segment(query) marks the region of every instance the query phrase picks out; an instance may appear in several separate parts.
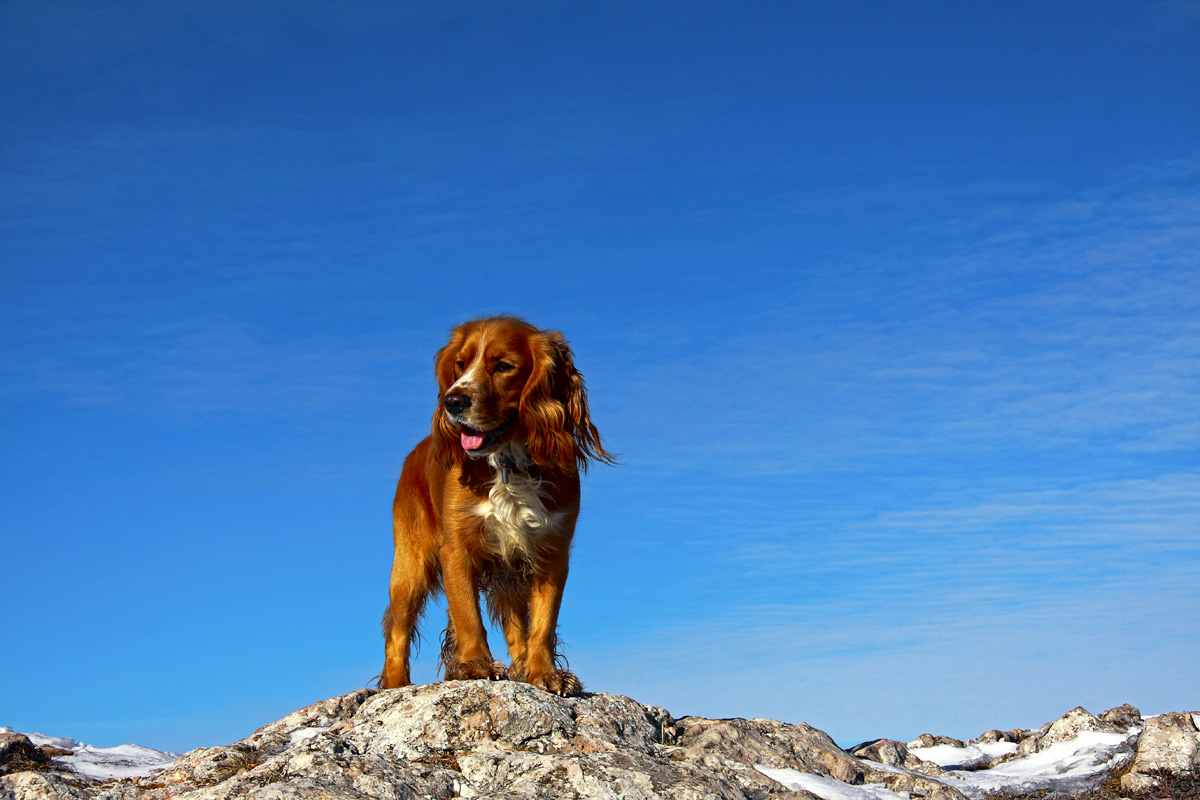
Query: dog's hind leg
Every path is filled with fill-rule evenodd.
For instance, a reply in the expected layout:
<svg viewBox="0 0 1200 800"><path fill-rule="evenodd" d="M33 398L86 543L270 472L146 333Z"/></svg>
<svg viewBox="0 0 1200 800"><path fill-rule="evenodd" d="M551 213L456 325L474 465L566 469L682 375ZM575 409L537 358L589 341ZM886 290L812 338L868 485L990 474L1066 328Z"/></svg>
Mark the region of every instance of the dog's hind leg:
<svg viewBox="0 0 1200 800"><path fill-rule="evenodd" d="M418 620L428 598L436 588L436 569L431 571L418 564L414 570L398 553L393 566L390 590L391 601L383 617L383 632L385 640L385 663L378 687L385 689L411 684L409 664L411 641L415 635Z"/></svg>
<svg viewBox="0 0 1200 800"><path fill-rule="evenodd" d="M415 635L418 621L427 600L439 587L439 568L437 556L438 538L435 521L411 491L406 492L405 481L402 477L394 508L394 555L389 588L390 604L383 618L383 632L385 640L385 663L378 685L384 689L409 685L411 681L409 663L411 642Z"/></svg>

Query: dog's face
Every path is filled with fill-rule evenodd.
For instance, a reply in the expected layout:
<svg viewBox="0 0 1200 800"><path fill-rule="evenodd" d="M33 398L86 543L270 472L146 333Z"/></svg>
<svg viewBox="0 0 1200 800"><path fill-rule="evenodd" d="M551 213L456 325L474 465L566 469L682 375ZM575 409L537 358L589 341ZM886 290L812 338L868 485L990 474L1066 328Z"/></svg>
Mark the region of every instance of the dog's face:
<svg viewBox="0 0 1200 800"><path fill-rule="evenodd" d="M433 418L432 433L439 457L444 463L461 462L464 457L480 458L494 452L511 440L523 444L534 464L564 470L586 469L589 458L612 462L612 457L603 449L598 433L590 420L583 378L574 365L572 352L561 333L539 330L517 317L501 316L472 320L454 328L448 344L439 351L434 362L439 385L439 404Z"/></svg>
<svg viewBox="0 0 1200 800"><path fill-rule="evenodd" d="M535 367L534 340L540 332L514 320L502 321L493 320L468 323L456 330L446 348L438 356L441 411L448 423L456 429L462 450L468 456L479 457L493 452L516 433L518 427L520 402Z"/></svg>

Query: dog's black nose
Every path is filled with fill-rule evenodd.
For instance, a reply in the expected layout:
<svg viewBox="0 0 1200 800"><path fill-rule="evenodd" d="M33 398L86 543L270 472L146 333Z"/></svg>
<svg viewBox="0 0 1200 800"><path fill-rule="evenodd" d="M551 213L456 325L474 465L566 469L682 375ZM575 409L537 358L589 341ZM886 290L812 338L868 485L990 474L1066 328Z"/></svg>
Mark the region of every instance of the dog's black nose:
<svg viewBox="0 0 1200 800"><path fill-rule="evenodd" d="M469 397L463 394L457 393L453 393L445 396L443 403L445 410L451 414L460 414L465 411L470 407L471 402Z"/></svg>

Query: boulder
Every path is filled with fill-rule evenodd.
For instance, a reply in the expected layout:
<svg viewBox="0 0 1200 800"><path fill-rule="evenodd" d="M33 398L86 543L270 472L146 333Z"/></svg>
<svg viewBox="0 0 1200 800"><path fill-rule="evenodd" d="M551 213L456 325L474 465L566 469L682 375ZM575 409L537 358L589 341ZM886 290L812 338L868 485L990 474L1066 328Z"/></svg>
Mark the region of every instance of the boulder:
<svg viewBox="0 0 1200 800"><path fill-rule="evenodd" d="M1043 751L1057 743L1078 738L1080 734L1086 731L1093 731L1114 733L1125 732L1116 725L1096 717L1081 707L1076 707L1058 719L1046 724L1036 731L1030 732L1019 741L1016 757L1022 757Z"/></svg>
<svg viewBox="0 0 1200 800"><path fill-rule="evenodd" d="M1121 787L1128 792L1144 791L1158 787L1161 782L1157 774L1166 773L1183 774L1200 772L1200 733L1197 722L1200 717L1198 713L1178 712L1159 715L1144 720L1144 726L1138 741L1134 758L1129 770L1121 777Z"/></svg>
<svg viewBox="0 0 1200 800"><path fill-rule="evenodd" d="M14 772L8 775L0 776L0 800L93 800L93 780L60 772L49 772L26 770Z"/></svg>
<svg viewBox="0 0 1200 800"><path fill-rule="evenodd" d="M44 768L50 761L50 757L26 736L18 733L0 733L0 775L26 770Z"/></svg>
<svg viewBox="0 0 1200 800"><path fill-rule="evenodd" d="M963 741L952 737L944 736L935 736L926 732L907 744L907 748L928 748L943 745L961 748L965 746Z"/></svg>
<svg viewBox="0 0 1200 800"><path fill-rule="evenodd" d="M975 739L970 740L967 744L993 743L1003 742L1014 743L1018 743L1029 731L1022 729L1003 731L994 729L985 732Z"/></svg>
<svg viewBox="0 0 1200 800"><path fill-rule="evenodd" d="M1139 709L1129 704L1124 704L1107 711L1100 715L1100 720L1113 725L1120 730L1128 730L1141 726L1143 721Z"/></svg>
<svg viewBox="0 0 1200 800"><path fill-rule="evenodd" d="M881 739L861 744L851 749L850 753L856 757L889 766L902 768L928 775L941 776L946 775L946 771L937 765L922 759L911 753L905 743L887 739Z"/></svg>

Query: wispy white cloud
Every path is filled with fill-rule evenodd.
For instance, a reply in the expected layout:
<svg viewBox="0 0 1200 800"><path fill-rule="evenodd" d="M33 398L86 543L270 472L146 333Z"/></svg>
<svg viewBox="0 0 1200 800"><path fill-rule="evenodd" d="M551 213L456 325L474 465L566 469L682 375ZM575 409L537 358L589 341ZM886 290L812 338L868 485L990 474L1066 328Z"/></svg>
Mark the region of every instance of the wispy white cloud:
<svg viewBox="0 0 1200 800"><path fill-rule="evenodd" d="M1050 590L1007 597L971 591L952 594L932 589L919 598L904 597L847 612L845 605L737 606L723 616L638 633L610 649L581 652L575 661L594 688L627 692L681 714L763 716L815 723L846 744L883 736L908 740L925 731L967 737L994 727L1034 727L1068 710L1065 705L1079 703L1097 711L1126 702L1139 703L1147 714L1195 704L1200 698L1179 665L1199 656L1200 591L1188 577L1147 574L1124 582L1120 592L1113 583L1082 594ZM870 583L873 576L868 570L858 574L861 583Z"/></svg>
<svg viewBox="0 0 1200 800"><path fill-rule="evenodd" d="M941 448L969 451L1087 446L1146 452L1197 446L1193 408L1200 406L1200 229L1200 197L1164 176L1136 174L1081 198L996 200L1002 214L985 204L976 217L917 234L920 251L764 288L766 314L715 337L694 328L643 344L621 375L624 397L611 405L630 438L646 442L644 456L663 466L684 467L690 463L736 464L738 472L802 470L836 462L836 454L935 453ZM981 235L980 226L998 228L993 236Z"/></svg>
<svg viewBox="0 0 1200 800"><path fill-rule="evenodd" d="M686 484L697 471L720 477L701 498L665 480L658 520L688 537L688 553L704 576L725 575L687 593L700 619L665 624L584 658L601 683L623 681L680 713L784 715L828 726L844 739L917 735L913 720L959 735L975 735L986 727L1039 724L1062 712L1063 696L1099 709L1130 700L1154 712L1200 700L1175 666L1200 655L1200 592L1194 580L1200 512L1200 476L1193 461L1200 437L1194 409L1200 407L1200 203L1184 174L1196 174L1197 158L1167 169L1134 171L1111 185L1075 198L998 200L919 233L920 248L866 264L861 282L848 272L821 279L822 308L811 316L803 278L778 292L768 324L714 342L693 331L668 344L668 358L634 367L632 390L615 408L628 439L647 443L630 457L645 480L658 469ZM845 715L847 694L857 696L855 720ZM930 696L944 698L944 708L930 709ZM719 701L707 689L721 684Z"/></svg>

